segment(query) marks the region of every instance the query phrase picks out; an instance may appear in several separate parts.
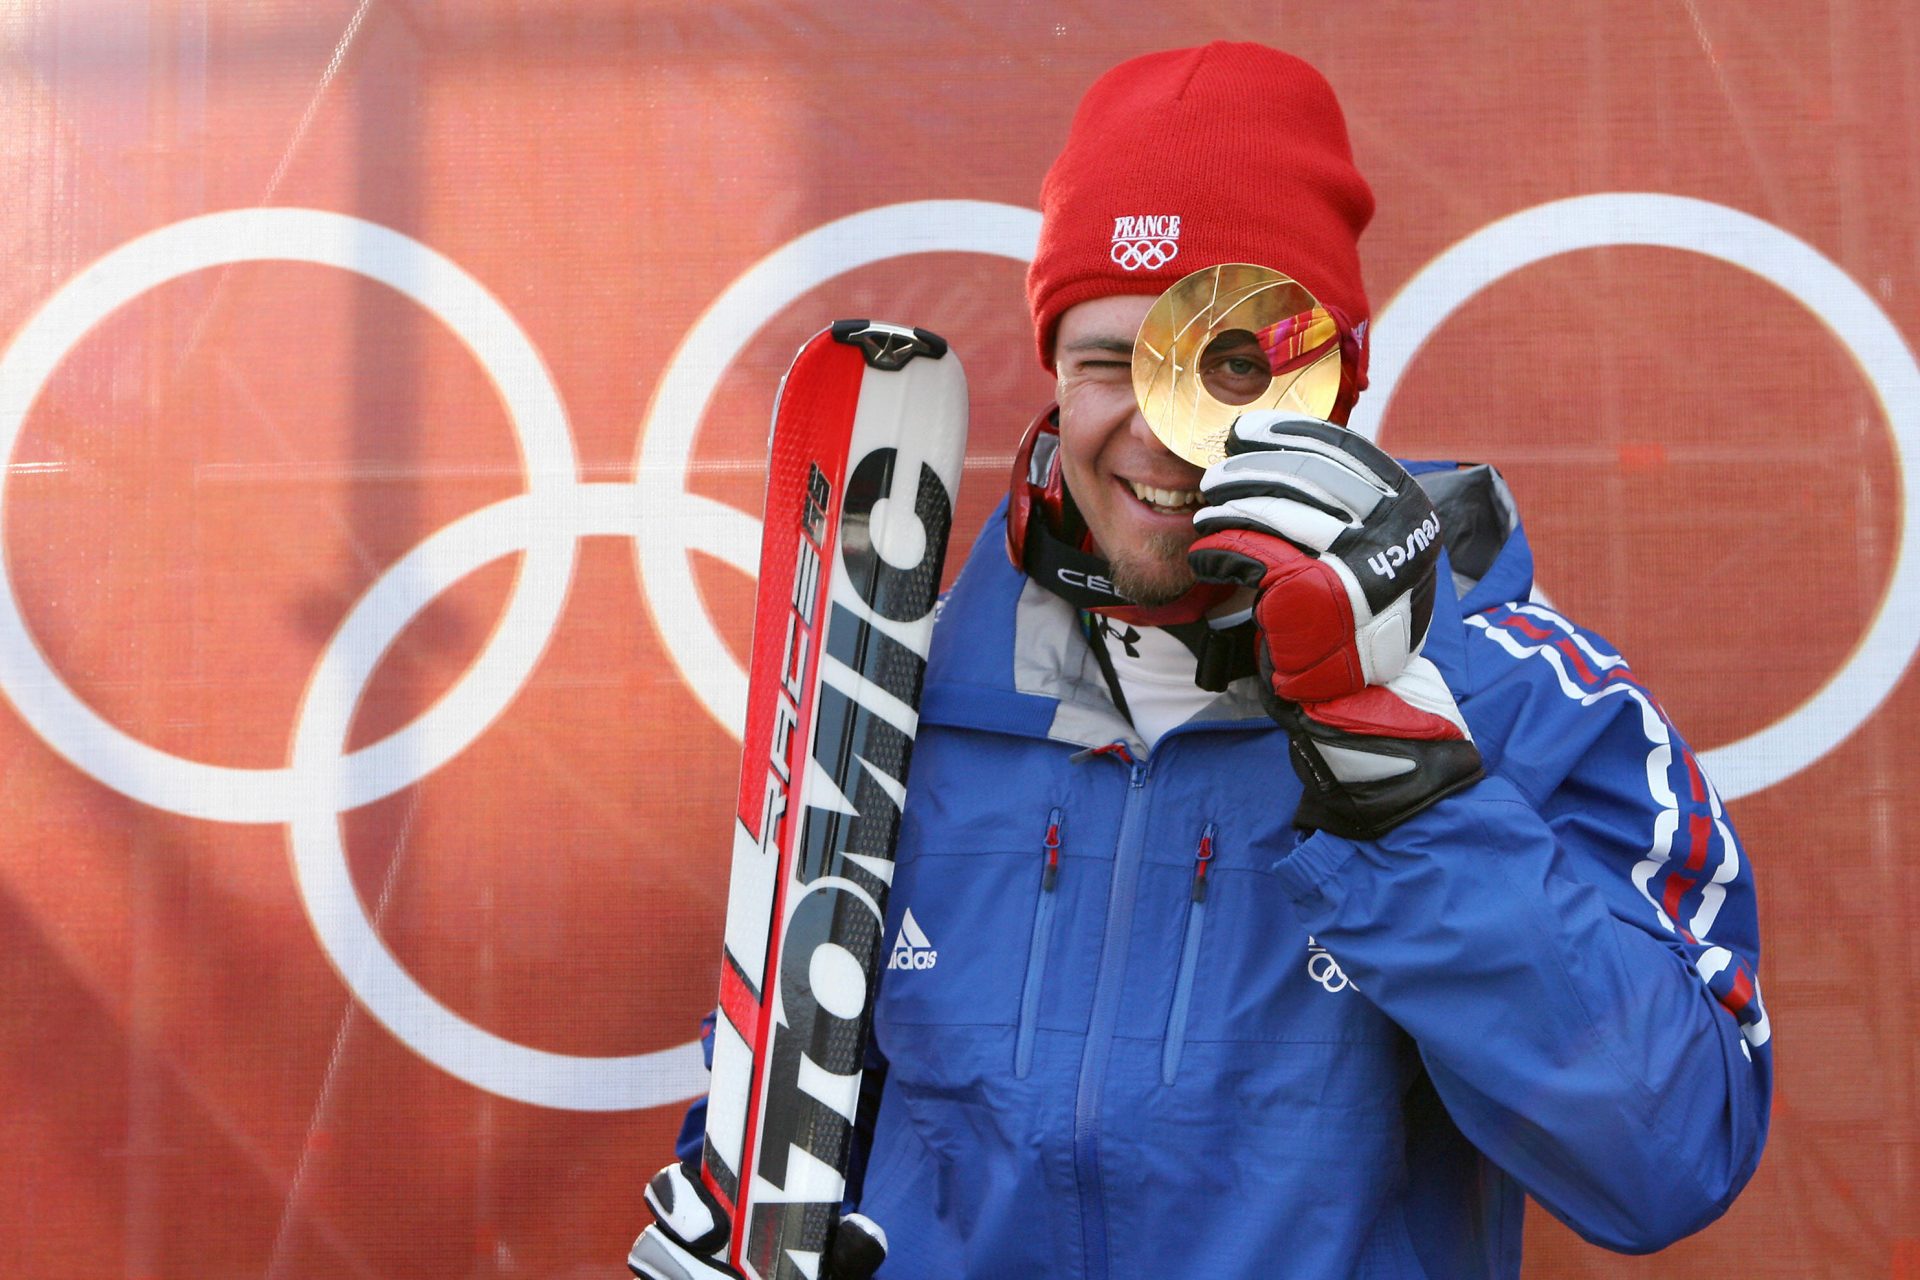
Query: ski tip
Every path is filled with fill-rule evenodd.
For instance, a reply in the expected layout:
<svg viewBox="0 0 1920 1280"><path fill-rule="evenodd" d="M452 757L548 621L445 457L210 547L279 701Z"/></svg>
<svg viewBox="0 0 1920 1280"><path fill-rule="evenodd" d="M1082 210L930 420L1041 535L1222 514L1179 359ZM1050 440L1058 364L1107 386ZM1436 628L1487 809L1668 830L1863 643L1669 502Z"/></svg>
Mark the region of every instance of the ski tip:
<svg viewBox="0 0 1920 1280"><path fill-rule="evenodd" d="M948 345L943 338L925 329L901 326L862 319L847 319L833 322L830 334L835 341L860 347L867 365L886 371L898 370L917 357L939 359L947 355Z"/></svg>

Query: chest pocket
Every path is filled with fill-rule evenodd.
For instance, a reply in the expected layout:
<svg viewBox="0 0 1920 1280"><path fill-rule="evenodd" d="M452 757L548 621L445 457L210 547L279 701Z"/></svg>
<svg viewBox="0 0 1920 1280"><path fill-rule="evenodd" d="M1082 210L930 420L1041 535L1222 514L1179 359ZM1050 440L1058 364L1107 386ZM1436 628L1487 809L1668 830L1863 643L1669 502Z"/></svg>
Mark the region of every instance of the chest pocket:
<svg viewBox="0 0 1920 1280"><path fill-rule="evenodd" d="M1353 984L1334 954L1304 932L1271 865L1293 845L1292 830L1268 815L1292 812L1291 794L1267 810L1250 811L1244 800L1195 834L1191 861L1176 874L1164 875L1158 891L1174 901L1155 910L1155 926L1179 938L1178 958L1165 1002L1166 1022L1159 1063L1160 1084L1175 1091L1227 1087L1256 1096L1285 1097L1291 1104L1335 1108L1376 1106L1381 1096L1396 1096L1415 1067L1410 1041Z"/></svg>
<svg viewBox="0 0 1920 1280"><path fill-rule="evenodd" d="M1091 974L1074 974L1073 938L1097 940L1111 865L1111 832L1101 845L1100 818L1079 816L1118 812L1117 800L1088 793L1098 781L1070 763L1072 747L948 730L924 735L916 754L888 911L887 957L875 1016L882 1049L904 1075L934 1084L1014 1070L1017 1055L1028 1065L1041 1028L1085 1027L1084 999Z"/></svg>

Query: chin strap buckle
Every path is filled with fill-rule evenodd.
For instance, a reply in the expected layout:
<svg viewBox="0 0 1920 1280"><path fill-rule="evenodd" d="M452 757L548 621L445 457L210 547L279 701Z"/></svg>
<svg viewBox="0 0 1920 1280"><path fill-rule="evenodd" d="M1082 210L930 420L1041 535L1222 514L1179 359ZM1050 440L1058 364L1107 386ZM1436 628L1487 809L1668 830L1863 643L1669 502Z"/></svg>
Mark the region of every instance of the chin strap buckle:
<svg viewBox="0 0 1920 1280"><path fill-rule="evenodd" d="M1203 633L1189 641L1189 647L1194 649L1197 660L1195 683L1202 690L1215 693L1223 692L1234 679L1257 674L1256 633L1252 622L1243 622L1225 628L1203 627Z"/></svg>

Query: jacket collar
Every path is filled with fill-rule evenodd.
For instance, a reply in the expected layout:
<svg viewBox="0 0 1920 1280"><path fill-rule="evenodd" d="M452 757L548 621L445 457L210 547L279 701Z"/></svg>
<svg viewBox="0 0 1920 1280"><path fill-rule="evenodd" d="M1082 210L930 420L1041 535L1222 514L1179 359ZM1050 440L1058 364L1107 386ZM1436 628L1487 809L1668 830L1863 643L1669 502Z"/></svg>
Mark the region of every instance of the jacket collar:
<svg viewBox="0 0 1920 1280"><path fill-rule="evenodd" d="M938 613L922 700L922 722L1048 738L1090 747L1123 740L1138 752L1145 752L1139 737L1114 706L1072 604L1038 586L1011 565L1005 552L1006 501L1002 501L977 537L961 574ZM1464 693L1465 651L1463 615L1529 597L1534 562L1506 483L1492 467L1429 462L1407 464L1436 501L1447 537L1425 654ZM1252 678L1236 681L1197 717L1198 723L1229 724L1266 718Z"/></svg>
<svg viewBox="0 0 1920 1280"><path fill-rule="evenodd" d="M937 617L921 710L922 722L1009 732L1094 747L1123 740L1138 754L1145 754L1144 742L1114 706L1073 605L1037 585L1010 564L1004 552L1004 501L977 538L961 575ZM1201 712L1200 722L1235 722L1265 717L1251 679L1236 681Z"/></svg>

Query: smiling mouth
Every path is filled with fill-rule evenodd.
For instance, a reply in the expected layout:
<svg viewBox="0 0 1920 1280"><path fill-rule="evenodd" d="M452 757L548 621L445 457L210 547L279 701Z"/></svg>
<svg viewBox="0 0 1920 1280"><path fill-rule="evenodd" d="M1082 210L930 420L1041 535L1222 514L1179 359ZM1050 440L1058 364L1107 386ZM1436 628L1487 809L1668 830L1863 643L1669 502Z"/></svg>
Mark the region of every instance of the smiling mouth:
<svg viewBox="0 0 1920 1280"><path fill-rule="evenodd" d="M1130 491L1139 501L1160 513L1172 515L1189 515L1202 505L1202 495L1197 489L1164 489L1128 480Z"/></svg>

